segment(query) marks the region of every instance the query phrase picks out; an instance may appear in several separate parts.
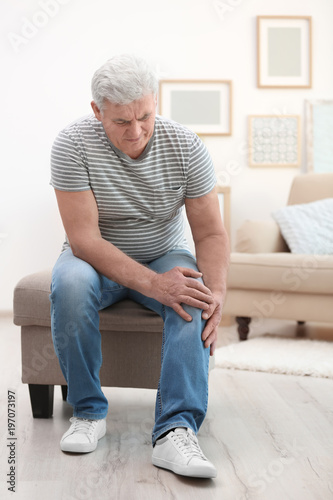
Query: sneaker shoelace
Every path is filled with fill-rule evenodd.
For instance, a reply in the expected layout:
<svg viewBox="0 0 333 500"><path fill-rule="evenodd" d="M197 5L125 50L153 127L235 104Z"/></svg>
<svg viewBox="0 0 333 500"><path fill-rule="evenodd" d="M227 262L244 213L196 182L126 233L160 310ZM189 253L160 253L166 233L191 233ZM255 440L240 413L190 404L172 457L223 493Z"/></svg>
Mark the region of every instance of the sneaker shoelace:
<svg viewBox="0 0 333 500"><path fill-rule="evenodd" d="M96 427L98 421L94 420L83 419L75 417L72 417L70 420L71 424L72 422L73 432L86 434L90 436L91 435L93 434Z"/></svg>
<svg viewBox="0 0 333 500"><path fill-rule="evenodd" d="M206 461L206 458L202 452L199 445L198 441L194 433L192 433L190 429L185 432L174 432L173 438L175 442L179 449L185 456L193 458L199 458Z"/></svg>

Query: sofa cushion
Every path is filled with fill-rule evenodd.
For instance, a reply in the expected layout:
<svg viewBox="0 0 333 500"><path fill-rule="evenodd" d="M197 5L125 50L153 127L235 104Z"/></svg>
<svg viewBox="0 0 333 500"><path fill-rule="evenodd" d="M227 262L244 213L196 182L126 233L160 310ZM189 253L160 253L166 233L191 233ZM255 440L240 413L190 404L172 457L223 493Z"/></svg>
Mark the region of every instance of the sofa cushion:
<svg viewBox="0 0 333 500"><path fill-rule="evenodd" d="M279 225L281 232L292 253L302 254L333 255L333 198L327 198L325 199L309 203L287 206L272 213L272 216Z"/></svg>
<svg viewBox="0 0 333 500"><path fill-rule="evenodd" d="M51 279L51 270L47 270L29 275L20 280L14 291L14 324L21 326L29 326L31 325L51 327L50 308L50 302L49 298ZM158 314L131 300L126 299L100 311L100 330L119 331L161 332L163 328L163 320Z"/></svg>
<svg viewBox="0 0 333 500"><path fill-rule="evenodd" d="M245 253L232 253L231 258L228 276L228 287L235 289L254 290L272 290L290 292L296 291L302 293L329 294L333 294L333 256L321 255L298 255L290 253L274 253L270 254L264 253L253 254Z"/></svg>
<svg viewBox="0 0 333 500"><path fill-rule="evenodd" d="M285 241L282 236L278 224L273 220L245 220L244 222L237 231L235 250L236 252L255 253L278 252L285 252L289 251Z"/></svg>

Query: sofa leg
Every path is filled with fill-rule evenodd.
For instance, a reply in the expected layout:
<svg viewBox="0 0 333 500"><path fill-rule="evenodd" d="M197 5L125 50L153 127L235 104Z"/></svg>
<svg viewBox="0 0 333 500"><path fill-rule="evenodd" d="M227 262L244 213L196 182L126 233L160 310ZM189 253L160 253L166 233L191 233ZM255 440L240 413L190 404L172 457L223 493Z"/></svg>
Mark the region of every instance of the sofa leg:
<svg viewBox="0 0 333 500"><path fill-rule="evenodd" d="M53 385L49 385L29 384L29 388L30 398L33 416L35 418L48 418L52 417L53 413L53 403L54 387Z"/></svg>
<svg viewBox="0 0 333 500"><path fill-rule="evenodd" d="M236 321L238 325L238 329L239 339L242 341L247 340L248 335L249 331L249 325L251 321L251 318L247 317L236 317Z"/></svg>
<svg viewBox="0 0 333 500"><path fill-rule="evenodd" d="M297 321L298 325L304 325L305 323L305 321Z"/></svg>
<svg viewBox="0 0 333 500"><path fill-rule="evenodd" d="M62 397L64 402L65 401L66 403L67 399L68 387L67 385L61 385Z"/></svg>

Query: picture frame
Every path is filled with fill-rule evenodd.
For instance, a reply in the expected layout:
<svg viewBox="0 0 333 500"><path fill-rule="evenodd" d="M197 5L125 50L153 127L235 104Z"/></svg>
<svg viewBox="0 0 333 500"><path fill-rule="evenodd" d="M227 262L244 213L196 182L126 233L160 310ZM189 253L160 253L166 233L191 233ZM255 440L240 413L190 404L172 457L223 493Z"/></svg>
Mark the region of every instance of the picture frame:
<svg viewBox="0 0 333 500"><path fill-rule="evenodd" d="M229 80L161 80L159 86L159 114L182 124L200 136L228 136L232 134L232 82Z"/></svg>
<svg viewBox="0 0 333 500"><path fill-rule="evenodd" d="M306 170L310 172L321 173L333 172L333 100L305 100L305 124L306 146Z"/></svg>
<svg viewBox="0 0 333 500"><path fill-rule="evenodd" d="M301 119L299 115L251 115L249 118L249 166L254 167L300 167L301 161Z"/></svg>
<svg viewBox="0 0 333 500"><path fill-rule="evenodd" d="M309 16L257 16L257 84L259 88L312 88L312 18Z"/></svg>

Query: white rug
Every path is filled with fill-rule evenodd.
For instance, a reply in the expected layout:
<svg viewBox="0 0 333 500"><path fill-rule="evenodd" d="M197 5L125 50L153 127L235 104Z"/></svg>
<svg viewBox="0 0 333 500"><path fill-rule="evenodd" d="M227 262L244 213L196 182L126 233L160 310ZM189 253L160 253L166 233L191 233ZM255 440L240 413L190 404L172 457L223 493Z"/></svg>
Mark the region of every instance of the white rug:
<svg viewBox="0 0 333 500"><path fill-rule="evenodd" d="M318 340L286 338L268 336L259 337L220 348L215 351L215 366L219 368L223 368L256 371L327 378L333 378L333 342L319 341Z"/></svg>

